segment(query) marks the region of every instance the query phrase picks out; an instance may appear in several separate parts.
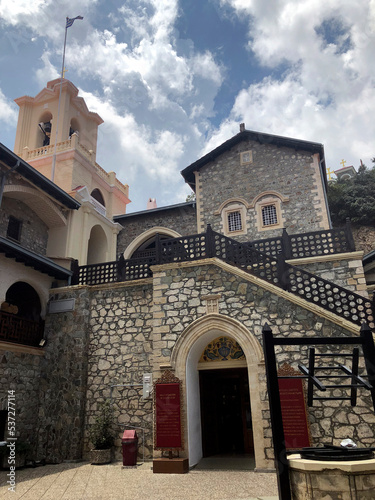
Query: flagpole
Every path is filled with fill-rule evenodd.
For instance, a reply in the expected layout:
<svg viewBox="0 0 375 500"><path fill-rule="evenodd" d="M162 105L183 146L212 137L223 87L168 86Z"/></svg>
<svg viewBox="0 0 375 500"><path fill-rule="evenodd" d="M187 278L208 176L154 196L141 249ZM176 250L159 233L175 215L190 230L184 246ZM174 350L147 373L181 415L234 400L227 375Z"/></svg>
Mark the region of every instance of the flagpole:
<svg viewBox="0 0 375 500"><path fill-rule="evenodd" d="M78 16L71 19L66 16L65 32L63 52L63 56L61 73L60 84L59 94L58 107L56 127L55 137L54 150L53 159L52 163L51 178L52 182L54 182L55 171L56 161L57 141L58 135L58 127L60 111L61 101L62 87L64 76L65 55L66 47L67 35L67 31L68 27L72 26L75 20L78 19L82 20L83 18L82 16Z"/></svg>
<svg viewBox="0 0 375 500"><path fill-rule="evenodd" d="M61 99L64 70L65 59L66 41L67 40L68 16L66 19L65 33L64 42L63 55L61 75L59 93L58 108L55 137L54 150L52 165L51 176L52 183L54 181L56 161L57 142L58 134L58 127L60 111Z"/></svg>

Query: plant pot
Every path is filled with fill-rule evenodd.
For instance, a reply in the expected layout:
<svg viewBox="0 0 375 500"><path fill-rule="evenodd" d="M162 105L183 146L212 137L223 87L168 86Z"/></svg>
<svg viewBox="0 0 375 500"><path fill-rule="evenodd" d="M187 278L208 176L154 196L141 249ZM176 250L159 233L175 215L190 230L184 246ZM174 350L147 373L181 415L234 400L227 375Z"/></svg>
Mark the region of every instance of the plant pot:
<svg viewBox="0 0 375 500"><path fill-rule="evenodd" d="M98 465L107 464L111 462L111 449L107 449L99 450L94 449L90 451L90 458L91 464L96 465Z"/></svg>

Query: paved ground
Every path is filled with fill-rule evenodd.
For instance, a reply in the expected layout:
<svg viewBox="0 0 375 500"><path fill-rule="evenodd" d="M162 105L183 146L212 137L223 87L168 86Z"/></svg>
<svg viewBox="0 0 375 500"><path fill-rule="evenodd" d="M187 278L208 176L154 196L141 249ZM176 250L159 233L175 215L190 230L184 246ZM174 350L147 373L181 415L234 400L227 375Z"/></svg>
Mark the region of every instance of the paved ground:
<svg viewBox="0 0 375 500"><path fill-rule="evenodd" d="M7 471L0 471L0 499L45 500L228 500L251 500L255 499L270 500L278 500L276 478L275 473L257 473L249 471L235 471L193 470L184 475L170 474L153 474L150 463L146 463L133 468L122 468L122 463L116 463L100 466L94 466L87 463L65 464L49 465L44 467L28 468L16 471L16 485L15 492L8 491L7 478Z"/></svg>

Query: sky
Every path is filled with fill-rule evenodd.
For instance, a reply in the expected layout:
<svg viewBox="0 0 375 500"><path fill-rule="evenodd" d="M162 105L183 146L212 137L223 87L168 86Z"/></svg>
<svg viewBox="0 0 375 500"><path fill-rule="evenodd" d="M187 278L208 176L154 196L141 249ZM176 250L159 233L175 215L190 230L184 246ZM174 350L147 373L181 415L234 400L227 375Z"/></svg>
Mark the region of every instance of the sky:
<svg viewBox="0 0 375 500"><path fill-rule="evenodd" d="M75 84L90 110L98 113L104 121L98 130L97 162L108 171L114 170L121 182L129 184L130 203L127 213L145 210L149 198L156 198L158 207L184 202L190 191L179 171L239 132L239 123L245 123L246 129L316 142L324 144L327 167L332 171L351 165L358 167L361 159L369 168L375 155L375 0L74 0L0 0L0 142L13 150L18 113L14 99L24 95L34 96L51 80L60 76L66 17L84 16L68 28L65 66L67 70L65 76Z"/></svg>

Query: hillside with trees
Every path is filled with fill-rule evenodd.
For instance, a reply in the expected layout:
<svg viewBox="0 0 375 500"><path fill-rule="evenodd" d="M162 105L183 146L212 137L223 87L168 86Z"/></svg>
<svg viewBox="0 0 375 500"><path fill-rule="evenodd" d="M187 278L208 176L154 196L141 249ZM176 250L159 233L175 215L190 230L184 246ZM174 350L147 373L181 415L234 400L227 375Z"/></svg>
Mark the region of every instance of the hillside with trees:
<svg viewBox="0 0 375 500"><path fill-rule="evenodd" d="M334 227L338 227L344 225L347 218L349 218L351 222L357 249L362 250L367 253L375 248L375 168L368 168L364 165L360 165L357 174L349 179L330 181L328 184L328 199L332 222ZM375 164L375 157L371 160Z"/></svg>

